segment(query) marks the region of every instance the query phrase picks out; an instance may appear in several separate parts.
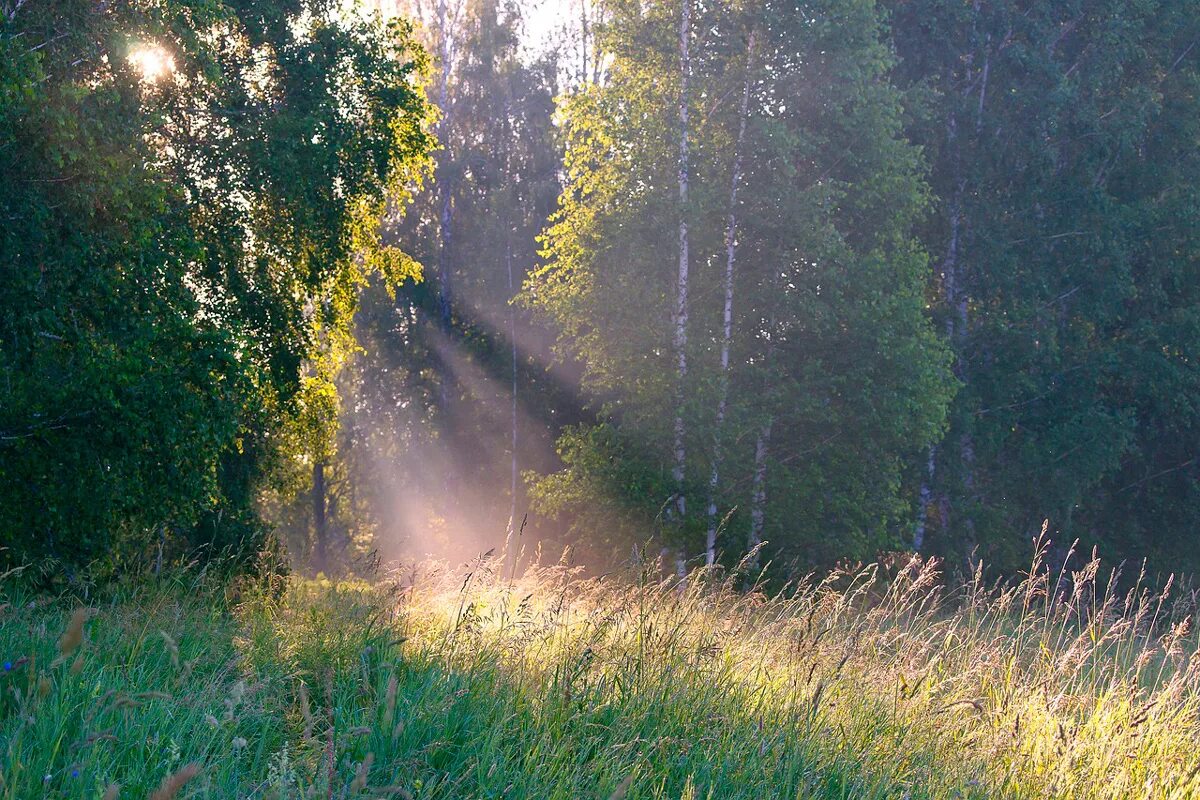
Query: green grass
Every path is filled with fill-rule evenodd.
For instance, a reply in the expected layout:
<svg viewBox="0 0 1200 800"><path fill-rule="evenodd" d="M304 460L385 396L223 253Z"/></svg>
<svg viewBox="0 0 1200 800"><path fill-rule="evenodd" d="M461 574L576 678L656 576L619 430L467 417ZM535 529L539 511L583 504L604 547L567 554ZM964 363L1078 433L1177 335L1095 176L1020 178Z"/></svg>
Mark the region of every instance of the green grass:
<svg viewBox="0 0 1200 800"><path fill-rule="evenodd" d="M436 570L377 584L290 581L284 585L223 587L203 578L184 578L115 592L88 611L82 644L72 650L71 621L82 603L22 596L15 585L0 585L0 659L12 665L0 675L0 798L100 798L118 784L120 798L144 798L190 763L200 768L175 797L452 798L1103 798L1200 796L1196 645L1183 612L1136 590L1127 598L1095 591L1095 564L1078 573L1068 592L1043 570L1019 586L989 591L977 585L947 601L927 567L915 562L885 583L873 569L794 587L778 597L737 591L713 573L695 573L682 585L649 579L646 572L586 581L564 567L539 568L515 580L487 561L465 576Z"/></svg>

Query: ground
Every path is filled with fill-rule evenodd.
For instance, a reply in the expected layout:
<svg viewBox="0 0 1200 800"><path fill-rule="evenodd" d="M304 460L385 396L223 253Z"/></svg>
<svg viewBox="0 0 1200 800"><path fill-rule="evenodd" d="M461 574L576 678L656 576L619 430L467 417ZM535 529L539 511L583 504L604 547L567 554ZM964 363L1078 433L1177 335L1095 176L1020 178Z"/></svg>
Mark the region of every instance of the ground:
<svg viewBox="0 0 1200 800"><path fill-rule="evenodd" d="M1138 594L1106 600L1077 579L1067 594L1045 574L1005 590L946 593L937 587L932 568L916 561L886 583L871 569L770 595L746 585L753 577L696 573L684 583L661 582L646 569L586 581L561 564L515 576L501 562L481 562L461 571L424 567L353 583L274 578L230 581L189 573L106 591L104 598L27 596L14 581L3 583L0 610L0 798L205 798L745 798L1188 797L1200 792L1194 640L1167 605Z"/></svg>

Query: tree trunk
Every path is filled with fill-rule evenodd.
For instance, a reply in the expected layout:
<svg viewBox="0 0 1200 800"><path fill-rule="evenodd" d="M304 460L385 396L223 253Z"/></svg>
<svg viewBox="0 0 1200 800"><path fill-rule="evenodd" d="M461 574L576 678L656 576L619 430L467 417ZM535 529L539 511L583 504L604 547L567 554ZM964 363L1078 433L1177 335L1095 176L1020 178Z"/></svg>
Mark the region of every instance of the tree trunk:
<svg viewBox="0 0 1200 800"><path fill-rule="evenodd" d="M515 297L515 289L510 225L505 222L505 258L510 299L508 314L510 345L511 390L511 415L510 420L511 432L511 457L510 516L508 524L508 533L510 537L515 531L516 524L518 477L518 356L516 338L516 312L512 301Z"/></svg>
<svg viewBox="0 0 1200 800"><path fill-rule="evenodd" d="M437 126L437 132L439 143L443 149L439 155L439 174L437 178L439 193L439 245L438 253L439 309L443 329L448 331L451 323L451 290L449 274L452 238L452 201L450 181L448 176L450 112L448 95L452 53L449 33L447 29L447 10L445 0L438 0L437 14L439 61L438 105L441 116Z"/></svg>
<svg viewBox="0 0 1200 800"><path fill-rule="evenodd" d="M938 452L938 447L935 443L929 447L925 476L922 481L918 499L917 520L913 540L913 550L917 553L921 553L924 548L928 521L928 509L932 499Z"/></svg>
<svg viewBox="0 0 1200 800"><path fill-rule="evenodd" d="M963 203L968 194L967 179L962 176L961 145L955 112L951 111L947 123L947 144L951 161L953 192L949 205L949 238L946 255L942 265L942 277L947 307L946 333L954 355L953 372L960 382L967 383L966 358L969 336L969 307L970 299L962 264L963 241L967 224ZM963 429L958 431L957 452L962 487L967 495L975 495L974 468L975 464L973 438L968 425L964 422ZM975 526L973 517L969 513L963 517L962 543L968 574L973 570L973 555L975 544ZM941 524L944 528L949 526L951 503L948 493L944 490L939 500L942 511ZM928 469L930 477L935 473L939 451L933 451L933 460Z"/></svg>
<svg viewBox="0 0 1200 800"><path fill-rule="evenodd" d="M314 532L313 567L315 573L328 573L329 566L328 559L329 543L327 517L327 499L325 475L325 462L319 460L313 465L312 498Z"/></svg>
<svg viewBox="0 0 1200 800"><path fill-rule="evenodd" d="M767 460L767 455L773 422L772 418L768 417L756 437L750 516L751 524L747 543L749 552L753 554L749 560L749 567L758 568L759 558L755 551L762 543L762 535L765 519Z"/></svg>
<svg viewBox="0 0 1200 800"><path fill-rule="evenodd" d="M672 475L676 486L675 511L682 520L686 513L684 486L686 453L685 446L685 425L683 409L687 371L688 286L689 276L688 200L689 184L689 111L688 107L690 68L689 48L691 0L681 0L679 39L680 69L678 194L679 198L678 267L673 343L677 360L676 373L676 405L674 423L674 465Z"/></svg>
<svg viewBox="0 0 1200 800"><path fill-rule="evenodd" d="M450 342L452 337L453 311L451 270L453 262L453 182L450 175L452 156L452 106L449 94L454 53L451 30L454 24L448 0L438 0L435 7L436 21L438 69L437 103L441 116L436 125L436 136L441 149L437 154L437 169L435 174L438 210L437 301L438 326ZM449 434L448 441L453 441L455 410L452 371L443 357L438 384L438 402ZM447 463L442 476L441 514L449 520L452 516L456 494L456 469L452 460Z"/></svg>
<svg viewBox="0 0 1200 800"><path fill-rule="evenodd" d="M730 352L732 337L732 324L737 226L737 196L742 174L742 151L748 119L751 80L755 43L755 33L752 29L748 40L746 71L739 115L739 125L735 143L733 168L731 177L727 225L725 234L726 258L724 281L723 329L720 356L720 372L717 409L714 427L712 463L708 490L709 494L707 511L708 523L705 554L706 564L711 566L715 562L716 540L718 531L717 502L720 486L720 472L722 457L722 433L728 405Z"/></svg>
<svg viewBox="0 0 1200 800"><path fill-rule="evenodd" d="M587 0L580 0L581 37L580 42L581 63L580 82L581 86L588 81L588 74L587 55L589 35L589 27L587 13Z"/></svg>

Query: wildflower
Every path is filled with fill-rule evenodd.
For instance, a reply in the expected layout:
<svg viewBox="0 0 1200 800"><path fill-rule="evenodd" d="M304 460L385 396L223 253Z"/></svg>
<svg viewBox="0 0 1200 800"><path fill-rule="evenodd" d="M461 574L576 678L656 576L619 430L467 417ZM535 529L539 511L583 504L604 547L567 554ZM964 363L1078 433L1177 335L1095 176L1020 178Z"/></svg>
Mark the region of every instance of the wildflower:
<svg viewBox="0 0 1200 800"><path fill-rule="evenodd" d="M239 736L232 739L232 748L235 750L239 750L247 747L248 741L244 738Z"/></svg>
<svg viewBox="0 0 1200 800"><path fill-rule="evenodd" d="M3 664L4 671L8 672L13 669L13 663L10 661L5 661Z"/></svg>

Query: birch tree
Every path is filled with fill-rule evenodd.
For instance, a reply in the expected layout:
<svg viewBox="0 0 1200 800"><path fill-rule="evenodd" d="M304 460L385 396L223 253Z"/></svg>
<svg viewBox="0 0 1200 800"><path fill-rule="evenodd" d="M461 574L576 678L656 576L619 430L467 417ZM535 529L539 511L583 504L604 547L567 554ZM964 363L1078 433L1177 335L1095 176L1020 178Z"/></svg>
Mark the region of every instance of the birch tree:
<svg viewBox="0 0 1200 800"><path fill-rule="evenodd" d="M730 352L733 336L733 320L735 261L737 242L737 213L738 191L742 176L744 143L749 109L756 30L752 28L749 34L741 103L739 110L737 134L733 144L734 152L730 181L728 218L725 234L724 300L720 349L720 369L717 407L713 429L713 438L707 512L708 525L705 543L705 564L712 565L715 559L718 519L717 495L719 491L724 427L729 391ZM755 499L759 500L758 476L760 455L765 458L766 443L761 434L755 460ZM755 535L752 531L750 542L754 547ZM761 515L762 500L756 504Z"/></svg>
<svg viewBox="0 0 1200 800"><path fill-rule="evenodd" d="M432 553L454 559L478 544L497 544L524 519L526 497L520 471L551 467L557 427L575 420L576 411L562 402L562 391L540 365L548 334L511 300L538 259L536 238L557 197L559 158L552 119L559 71L554 50L527 60L521 51L519 7L489 0L473 0L458 13L454 47L457 54L446 92L453 112L442 132L447 143L441 166L450 176L454 250L448 266L454 301L451 325L445 328L438 280L402 287L392 297L381 283L367 289L357 331L363 349L347 374L345 390L356 402L341 413L337 458L331 466L342 486L358 486L359 503L339 502L329 518L341 529L363 530L386 557ZM441 251L441 218L445 186L427 182L385 233L391 241L404 242L415 258L435 269ZM436 97L438 74L433 72L428 93ZM431 4L425 19L437 21ZM431 42L437 40L436 31L425 31Z"/></svg>
<svg viewBox="0 0 1200 800"><path fill-rule="evenodd" d="M256 502L286 468L296 467L301 493L313 479L317 455L297 431L313 393L330 387L318 364L335 362L349 340L359 289L370 275L384 274L393 285L420 273L411 260L380 242L378 226L384 202L419 176L429 149L427 106L417 90L426 61L403 20L386 30L377 19L332 15L324 2L295 2L270 14L253 4L107 3L12 3L0 24L0 304L0 521L6 538L0 561L76 565L140 557L155 542L161 561L186 553L224 553L250 561L268 535Z"/></svg>
<svg viewBox="0 0 1200 800"><path fill-rule="evenodd" d="M690 76L691 0L680 0L679 45L678 154L678 260L673 317L673 345L676 361L676 397L675 404L672 476L676 486L675 511L681 519L686 515L686 491L684 485L686 466L685 421L683 408L688 369L687 339L688 335L690 262L688 225L689 205L689 88Z"/></svg>
<svg viewBox="0 0 1200 800"><path fill-rule="evenodd" d="M928 264L911 235L923 201L917 153L902 138L900 96L886 80L891 63L882 25L872 8L838 2L813 4L799 13L784 4L766 3L746 16L731 6L617 2L601 40L611 63L609 83L577 93L564 106L567 186L545 239L548 263L527 283L526 300L559 326L561 353L583 362L585 384L606 423L598 429L570 429L561 441L564 468L533 486L537 508L572 520L581 539L591 526L645 535L666 506L675 522L661 530L667 545L714 562L766 537L780 550L814 564L849 550L862 553L893 543L906 506L898 488L900 470L916 447L937 437L950 389L945 356L923 311ZM678 497L706 493L707 514L681 517ZM722 540L715 523L722 507L742 509L729 518L737 540ZM754 81L747 85L748 18L756 22ZM676 269L665 270L660 254L672 250L681 257ZM704 31L704 47L688 46L687 30ZM678 227L671 238L663 228L668 219Z"/></svg>

